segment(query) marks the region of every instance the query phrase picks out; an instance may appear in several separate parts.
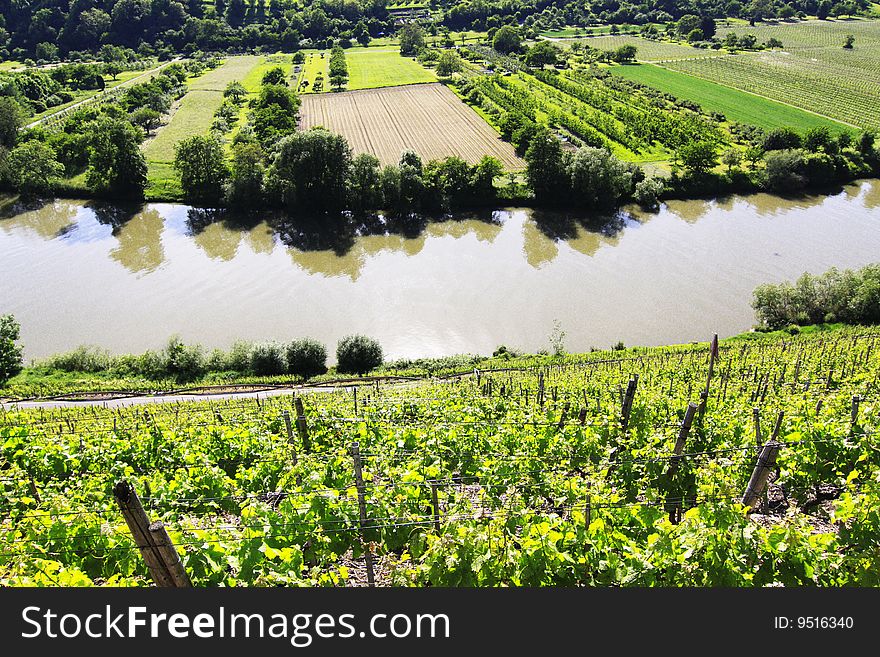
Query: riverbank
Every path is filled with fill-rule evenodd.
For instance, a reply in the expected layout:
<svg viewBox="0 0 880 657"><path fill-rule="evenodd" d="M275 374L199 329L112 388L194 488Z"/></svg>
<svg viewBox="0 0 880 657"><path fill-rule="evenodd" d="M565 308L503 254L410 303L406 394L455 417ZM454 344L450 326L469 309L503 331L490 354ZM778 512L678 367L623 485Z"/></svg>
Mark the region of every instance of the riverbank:
<svg viewBox="0 0 880 657"><path fill-rule="evenodd" d="M7 404L25 401L78 402L116 405L121 401L127 405L144 402L145 396L167 401L207 398L265 397L319 389L330 390L346 387L398 385L429 378L454 378L470 375L478 370L483 372L541 368L565 364L636 360L651 354L689 353L706 349L708 343L692 342L662 347L628 347L569 354L520 354L501 346L493 355L464 354L442 358L405 359L388 362L362 377L339 373L332 366L326 374L306 379L289 375L257 376L245 372L215 371L184 384L172 378L154 379L122 374L113 368L97 372L67 371L46 365L30 365L0 389L0 402ZM720 340L720 350L731 349L743 342L813 339L826 336L841 337L860 334L872 329L865 327L849 327L842 324L823 324L769 332L751 331ZM120 361L137 357L124 355Z"/></svg>

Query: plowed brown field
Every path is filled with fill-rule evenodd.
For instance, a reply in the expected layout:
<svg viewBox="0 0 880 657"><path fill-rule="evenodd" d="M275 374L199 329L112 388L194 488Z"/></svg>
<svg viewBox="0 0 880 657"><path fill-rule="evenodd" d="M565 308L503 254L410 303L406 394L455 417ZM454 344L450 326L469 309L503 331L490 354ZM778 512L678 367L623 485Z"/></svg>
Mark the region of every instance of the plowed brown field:
<svg viewBox="0 0 880 657"><path fill-rule="evenodd" d="M503 141L493 128L445 86L437 83L302 96L300 127L303 131L319 125L346 137L354 153L368 152L377 156L383 165L398 162L401 153L408 149L415 151L426 161L456 155L471 163L477 163L484 154L497 157L509 171L523 169L525 165L509 143Z"/></svg>

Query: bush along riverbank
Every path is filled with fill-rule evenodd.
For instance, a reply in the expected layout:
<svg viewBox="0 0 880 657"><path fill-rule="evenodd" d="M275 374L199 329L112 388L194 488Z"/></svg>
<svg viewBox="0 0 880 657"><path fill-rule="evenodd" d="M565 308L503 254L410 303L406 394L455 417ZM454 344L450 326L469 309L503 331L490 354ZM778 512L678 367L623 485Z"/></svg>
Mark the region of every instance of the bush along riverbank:
<svg viewBox="0 0 880 657"><path fill-rule="evenodd" d="M532 355L501 344L491 355L464 354L435 358L385 360L381 344L364 335L347 336L337 343L335 365L327 365L328 351L321 342L306 337L286 343L270 341L255 343L240 341L227 350L208 350L198 345L188 345L173 336L163 349L132 355L113 355L97 346L85 346L25 365L18 342L18 326L12 317L3 318L3 346L0 350L0 400L4 401L71 396L79 398L101 398L118 393L161 393L208 388L231 392L263 387L331 384L357 385L376 380L459 376L473 374L475 369L484 371L543 367L558 364L634 358L664 349L672 353L706 347L701 342L663 347L627 347L621 342L607 350L592 349L584 353L568 353L558 340ZM843 336L852 331L864 333L865 327L852 328L840 323L749 332L722 340L723 344L743 341L788 339L793 335L835 334Z"/></svg>

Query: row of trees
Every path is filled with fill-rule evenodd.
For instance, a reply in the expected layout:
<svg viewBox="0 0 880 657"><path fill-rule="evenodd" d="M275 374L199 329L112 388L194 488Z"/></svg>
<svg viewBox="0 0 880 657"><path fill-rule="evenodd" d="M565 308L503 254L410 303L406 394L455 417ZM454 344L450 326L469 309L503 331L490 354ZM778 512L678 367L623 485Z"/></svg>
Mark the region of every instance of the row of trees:
<svg viewBox="0 0 880 657"><path fill-rule="evenodd" d="M856 271L832 269L818 276L805 273L793 284L789 282L762 285L754 290L752 304L761 327L768 329L779 329L792 325L806 325L839 322L851 324L880 324L880 264L872 264Z"/></svg>
<svg viewBox="0 0 880 657"><path fill-rule="evenodd" d="M299 3L292 0L216 0L206 3L201 0L91 0L84 2L65 0L42 0L36 6L25 2L0 2L0 58L22 59L33 56L49 59L98 50L102 45L116 45L136 49L143 55L177 51L241 49L262 47L267 50L327 47L328 38L365 44L377 36L391 34L396 30L395 19L382 0L349 0L342 2ZM787 2L724 0L663 0L651 3L627 1L609 3L604 0L521 0L513 4L507 0L461 0L442 4L427 28L436 32L439 25L452 30L499 30L505 26L523 26L530 34L537 30L570 25L672 23L699 12L696 28L687 21L680 29L699 29L705 38L710 38L709 22L712 18L741 17L754 21L811 14L823 18L864 12L870 4L865 0L791 0Z"/></svg>
<svg viewBox="0 0 880 657"><path fill-rule="evenodd" d="M189 201L208 206L228 205L240 209L252 209L269 206L300 213L335 213L348 210L362 215L382 211L396 215L441 212L464 206L493 203L496 199L493 180L504 172L498 159L486 156L474 166L455 156L425 163L413 152L404 152L398 164L382 167L377 157L363 153L354 157L345 138L319 127L308 131L289 134L270 149L265 149L256 141L241 141L233 145L231 162L227 162L222 144L216 136L193 136L179 143L175 165L181 175L181 184Z"/></svg>

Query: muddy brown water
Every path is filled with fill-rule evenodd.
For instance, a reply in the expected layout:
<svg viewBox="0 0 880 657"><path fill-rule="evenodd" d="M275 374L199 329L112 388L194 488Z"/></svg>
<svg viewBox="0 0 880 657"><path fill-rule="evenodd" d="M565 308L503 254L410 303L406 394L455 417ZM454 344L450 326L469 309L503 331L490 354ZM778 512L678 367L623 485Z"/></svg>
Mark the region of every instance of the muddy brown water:
<svg viewBox="0 0 880 657"><path fill-rule="evenodd" d="M314 336L333 349L338 338L355 331L378 338L390 358L491 352L500 344L527 350L550 348L550 336L558 322L568 351L606 348L621 340L627 345L655 345L708 339L714 331L726 336L747 330L755 323L749 300L755 285L793 278L805 271L817 273L831 267L857 267L880 259L880 181L863 181L832 195L789 199L763 195L708 201L673 201L652 215L629 209L615 217L589 217L513 209L465 215L439 222L360 226L356 234L323 222L285 221L269 217L237 221L169 203L131 208L65 200L24 207L8 199L0 202L0 314L13 313L21 324L26 358L39 358L84 344L99 344L118 354L160 348L172 333L209 347L228 347L235 339L256 340Z"/></svg>

